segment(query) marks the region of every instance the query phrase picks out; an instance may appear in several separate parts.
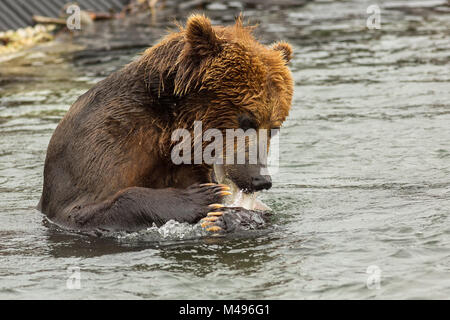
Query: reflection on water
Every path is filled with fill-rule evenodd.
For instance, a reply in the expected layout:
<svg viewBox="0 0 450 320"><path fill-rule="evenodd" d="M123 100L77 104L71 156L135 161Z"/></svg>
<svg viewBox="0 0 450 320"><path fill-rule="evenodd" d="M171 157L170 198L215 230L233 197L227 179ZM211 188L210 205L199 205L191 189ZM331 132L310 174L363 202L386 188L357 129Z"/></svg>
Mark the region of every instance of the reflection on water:
<svg viewBox="0 0 450 320"><path fill-rule="evenodd" d="M146 47L160 38L173 17L183 20L187 12L177 10L169 0L151 28L146 17L97 24L85 33L0 59L0 298L280 298L448 298L450 291L450 231L449 226L450 190L450 75L449 6L439 1L381 1L381 30L366 30L368 1L299 1L284 1L285 5L245 5L244 11L251 21L259 22L258 37L265 43L285 38L293 45L295 53L291 66L296 83L293 109L281 132L280 168L271 191L262 194L263 200L277 212L274 225L264 232L206 239L192 226L172 225L135 234L93 237L56 230L44 224L42 215L34 209L41 192L43 164L47 145L55 126L73 101L95 83L128 62ZM236 1L233 6L210 6L207 14L217 23L229 23L242 7ZM66 289L67 267L81 268L82 290ZM378 266L382 275L380 290L369 290L366 285L368 266Z"/></svg>

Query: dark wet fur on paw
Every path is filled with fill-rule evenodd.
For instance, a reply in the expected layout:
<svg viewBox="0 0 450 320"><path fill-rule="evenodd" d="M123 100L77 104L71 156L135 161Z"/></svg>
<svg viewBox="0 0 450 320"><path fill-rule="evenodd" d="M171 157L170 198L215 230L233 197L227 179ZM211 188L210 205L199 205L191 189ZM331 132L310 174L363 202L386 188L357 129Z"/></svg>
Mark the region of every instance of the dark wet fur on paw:
<svg viewBox="0 0 450 320"><path fill-rule="evenodd" d="M249 210L239 207L225 207L220 209L223 215L219 216L217 220L211 225L220 227L222 233L230 233L242 231L262 229L262 228L266 227L272 215L269 211L263 211Z"/></svg>

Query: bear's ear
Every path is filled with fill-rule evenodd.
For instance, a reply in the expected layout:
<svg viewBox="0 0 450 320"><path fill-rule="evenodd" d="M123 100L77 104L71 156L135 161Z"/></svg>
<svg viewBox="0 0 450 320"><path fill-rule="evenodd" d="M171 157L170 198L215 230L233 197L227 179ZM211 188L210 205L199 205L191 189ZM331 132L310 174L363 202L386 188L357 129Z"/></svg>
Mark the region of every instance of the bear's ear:
<svg viewBox="0 0 450 320"><path fill-rule="evenodd" d="M200 57L204 57L209 56L213 54L217 54L221 49L221 43L212 27L211 22L208 18L203 15L198 14L194 14L189 17L186 24L186 37L187 41L190 45L190 49L191 53L199 56Z"/></svg>
<svg viewBox="0 0 450 320"><path fill-rule="evenodd" d="M291 60L293 51L291 46L287 42L281 41L272 45L272 49L275 50L280 51L282 54L283 59L287 62L286 63L290 61Z"/></svg>

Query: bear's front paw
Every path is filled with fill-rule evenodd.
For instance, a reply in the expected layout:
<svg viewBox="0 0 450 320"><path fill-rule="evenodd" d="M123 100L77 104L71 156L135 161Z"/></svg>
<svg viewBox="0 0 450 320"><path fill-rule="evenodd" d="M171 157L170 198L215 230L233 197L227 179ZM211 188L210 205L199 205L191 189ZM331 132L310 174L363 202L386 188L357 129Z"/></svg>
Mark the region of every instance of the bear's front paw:
<svg viewBox="0 0 450 320"><path fill-rule="evenodd" d="M201 218L208 217L213 217L212 214L219 214L217 210L223 207L221 203L224 197L231 194L229 187L225 185L213 183L207 183L203 184L198 184L190 186L185 192L185 196L191 201L185 203L185 207L184 209L191 213L193 222L198 222Z"/></svg>
<svg viewBox="0 0 450 320"><path fill-rule="evenodd" d="M254 230L263 228L268 221L271 214L270 212L251 210L239 207L226 207L222 206L212 206L215 210L208 213L206 217L201 220L201 226L208 231L216 233L223 233L247 230Z"/></svg>
<svg viewBox="0 0 450 320"><path fill-rule="evenodd" d="M201 226L207 230L208 231L213 232L217 232L224 231L224 225L222 217L224 213L224 211L209 211L206 217L201 220ZM220 204L213 204L209 206L212 210L221 210L224 206Z"/></svg>

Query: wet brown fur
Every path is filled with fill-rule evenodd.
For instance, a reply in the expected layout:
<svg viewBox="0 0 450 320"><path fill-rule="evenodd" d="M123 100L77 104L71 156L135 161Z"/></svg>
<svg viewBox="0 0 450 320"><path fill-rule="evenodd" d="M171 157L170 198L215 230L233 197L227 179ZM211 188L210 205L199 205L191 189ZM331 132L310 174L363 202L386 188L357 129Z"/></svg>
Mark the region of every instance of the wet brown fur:
<svg viewBox="0 0 450 320"><path fill-rule="evenodd" d="M255 118L259 129L279 127L289 114L293 90L293 80L286 65L292 54L292 49L287 43L281 42L269 47L258 43L251 34L252 27L244 26L241 18L237 19L236 24L228 27L212 26L209 20L202 15L193 15L188 20L185 28L169 34L160 42L147 50L136 60L97 84L76 101L58 126L49 144L44 172L44 189L39 207L52 220L71 227L77 224L70 219L72 211L93 204L104 203L108 207L128 188L138 187L159 189L168 187L185 188L191 184L211 181L209 166L173 165L170 156L172 131L179 128L193 129L194 120L203 121L203 130L214 128L222 130L239 127L237 118L242 114L250 114Z"/></svg>

